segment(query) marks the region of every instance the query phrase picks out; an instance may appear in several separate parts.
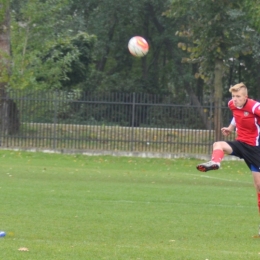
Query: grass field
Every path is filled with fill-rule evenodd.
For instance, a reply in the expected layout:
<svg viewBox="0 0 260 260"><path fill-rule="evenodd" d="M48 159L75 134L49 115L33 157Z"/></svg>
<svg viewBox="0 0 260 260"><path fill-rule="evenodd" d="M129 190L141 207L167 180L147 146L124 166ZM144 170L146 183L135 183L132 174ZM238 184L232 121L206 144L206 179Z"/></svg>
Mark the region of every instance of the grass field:
<svg viewBox="0 0 260 260"><path fill-rule="evenodd" d="M260 239L251 238L258 233L258 224L260 224L251 174L242 161L223 162L221 170L201 174L195 168L198 160L188 159L184 160L129 158L131 157L90 157L79 155L66 155L22 152L0 151L1 164L0 177L0 229L6 232L7 236L0 239L0 259L11 260L68 260L99 260L103 259L118 260L154 260L172 260L217 260L260 259ZM21 247L29 248L27 252L19 251Z"/></svg>

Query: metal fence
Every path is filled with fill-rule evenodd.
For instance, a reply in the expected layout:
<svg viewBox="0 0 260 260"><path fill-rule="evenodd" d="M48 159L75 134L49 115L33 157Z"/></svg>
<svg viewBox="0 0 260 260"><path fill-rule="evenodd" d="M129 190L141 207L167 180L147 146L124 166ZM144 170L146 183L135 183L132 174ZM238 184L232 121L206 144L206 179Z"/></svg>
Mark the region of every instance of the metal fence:
<svg viewBox="0 0 260 260"><path fill-rule="evenodd" d="M214 141L213 120L214 108L211 102L202 106L193 106L191 100L186 99L179 102L167 96L158 96L145 94L93 93L83 93L78 91L70 92L51 92L35 91L31 92L17 91L10 91L0 99L1 109L1 130L0 139L2 148L36 149L45 150L82 152L87 151L116 151L149 152L180 154L206 154L210 152L211 146ZM223 124L228 126L231 116L227 107L223 107Z"/></svg>

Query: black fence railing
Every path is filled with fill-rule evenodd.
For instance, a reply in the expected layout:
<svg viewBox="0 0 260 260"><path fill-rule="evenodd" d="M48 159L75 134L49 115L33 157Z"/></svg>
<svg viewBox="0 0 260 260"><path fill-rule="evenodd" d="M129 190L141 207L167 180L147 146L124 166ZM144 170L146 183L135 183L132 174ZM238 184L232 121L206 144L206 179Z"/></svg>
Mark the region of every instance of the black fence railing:
<svg viewBox="0 0 260 260"><path fill-rule="evenodd" d="M144 152L203 154L208 154L215 139L213 121L214 107L211 103L200 106L192 106L192 100L183 100L177 104L173 98L144 94L117 94L99 94L75 92L49 92L35 91L31 92L17 91L10 91L0 98L1 118L1 128L0 139L2 148L39 149L82 151L94 150ZM231 115L227 107L223 107L223 125L229 125Z"/></svg>

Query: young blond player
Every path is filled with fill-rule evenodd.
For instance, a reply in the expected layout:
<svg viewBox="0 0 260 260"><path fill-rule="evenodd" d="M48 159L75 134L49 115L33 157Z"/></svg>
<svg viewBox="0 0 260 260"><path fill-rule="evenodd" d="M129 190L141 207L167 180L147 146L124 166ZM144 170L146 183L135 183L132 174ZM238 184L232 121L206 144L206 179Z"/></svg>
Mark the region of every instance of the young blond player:
<svg viewBox="0 0 260 260"><path fill-rule="evenodd" d="M236 129L237 136L235 141L219 141L214 143L213 146L211 161L197 165L197 170L204 172L211 170L215 170L219 169L221 161L225 155L223 154L233 155L243 159L251 171L253 176L254 184L256 189L259 213L260 213L260 103L252 99L248 99L248 91L246 85L242 83L240 83L233 86L228 90L231 92L232 98L227 105L232 112L233 118L229 126L221 129L223 135L226 136Z"/></svg>

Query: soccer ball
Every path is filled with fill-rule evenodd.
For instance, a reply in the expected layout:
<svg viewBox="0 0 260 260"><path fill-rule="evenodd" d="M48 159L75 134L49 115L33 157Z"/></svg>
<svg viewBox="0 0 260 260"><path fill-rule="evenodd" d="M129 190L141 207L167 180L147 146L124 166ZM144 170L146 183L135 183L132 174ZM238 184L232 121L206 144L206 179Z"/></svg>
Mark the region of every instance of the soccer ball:
<svg viewBox="0 0 260 260"><path fill-rule="evenodd" d="M128 43L128 48L130 52L133 56L140 57L141 57L145 56L148 52L149 50L149 46L147 42L143 37L139 36L135 36L131 38Z"/></svg>

